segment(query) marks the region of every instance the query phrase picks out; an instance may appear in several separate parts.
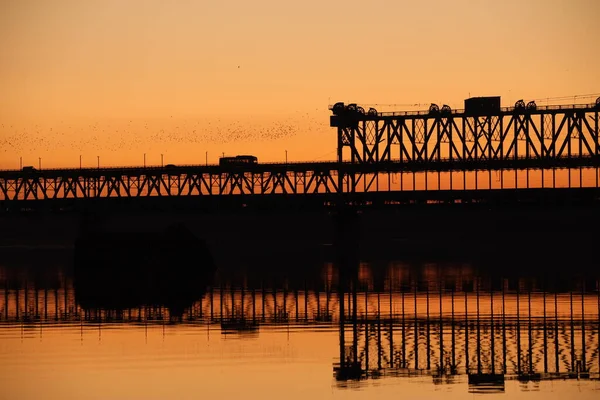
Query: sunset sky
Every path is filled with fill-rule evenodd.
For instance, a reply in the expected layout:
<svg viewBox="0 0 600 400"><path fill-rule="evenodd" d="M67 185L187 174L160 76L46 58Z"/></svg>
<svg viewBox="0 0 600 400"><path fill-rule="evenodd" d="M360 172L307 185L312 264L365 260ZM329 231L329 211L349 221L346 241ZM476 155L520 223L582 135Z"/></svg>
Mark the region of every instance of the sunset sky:
<svg viewBox="0 0 600 400"><path fill-rule="evenodd" d="M146 152L148 164L159 164L162 153L166 163L185 164L217 161L219 155L254 154L264 161L283 160L287 149L290 161L335 159L335 129L328 126L328 104L341 101L372 105L381 110L425 108L432 102L460 108L467 96L501 95L506 107L521 98L526 100L568 96L573 99L560 103L591 102L595 99L574 96L600 92L599 0L410 1L257 1L69 0L5 0L0 3L0 168L19 168L19 156L25 165L38 165L40 156L44 167L77 167L81 154L84 166L96 166L98 156L102 165L140 165Z"/></svg>

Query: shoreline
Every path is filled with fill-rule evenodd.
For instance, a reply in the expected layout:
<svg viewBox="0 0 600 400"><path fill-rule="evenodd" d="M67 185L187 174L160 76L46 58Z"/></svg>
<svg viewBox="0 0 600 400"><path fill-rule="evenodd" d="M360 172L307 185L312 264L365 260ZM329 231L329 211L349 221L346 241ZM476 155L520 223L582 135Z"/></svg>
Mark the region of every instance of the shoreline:
<svg viewBox="0 0 600 400"><path fill-rule="evenodd" d="M600 268L597 253L597 231L600 224L600 210L596 207L568 208L519 208L499 209L477 208L447 210L430 208L395 210L371 210L361 213L350 234L346 233L345 249L357 248L361 262L384 264L394 260L421 262L468 262L479 265L487 265L493 269L526 266L536 269L543 269L545 265L579 266L584 269ZM265 212L252 214L132 213L99 215L99 226L106 230L138 232L157 231L176 223L185 225L194 235L205 241L218 266L276 270L282 262L302 268L335 261L336 230L333 217L322 212L288 213ZM68 252L72 249L81 225L82 217L76 214L29 214L0 217L0 257L19 260L21 253Z"/></svg>

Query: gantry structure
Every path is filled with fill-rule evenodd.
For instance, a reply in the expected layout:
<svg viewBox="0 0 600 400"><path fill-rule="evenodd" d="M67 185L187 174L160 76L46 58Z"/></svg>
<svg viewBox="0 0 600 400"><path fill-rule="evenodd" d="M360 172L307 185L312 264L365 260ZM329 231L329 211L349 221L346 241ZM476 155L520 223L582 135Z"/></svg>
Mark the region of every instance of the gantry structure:
<svg viewBox="0 0 600 400"><path fill-rule="evenodd" d="M158 208L187 207L203 209L246 207L325 207L342 202L365 205L419 202L484 202L509 198L513 201L558 197L562 199L581 198L598 202L600 154L599 126L600 98L594 103L556 106L538 106L533 102L518 101L514 107L500 107L500 98L474 98L465 101L465 110L454 110L432 104L429 110L418 112L379 112L372 108L366 111L358 105L337 103L331 107L330 126L337 130L337 160L325 162L294 162L205 165L170 165L158 167L110 167L63 169L38 169L29 166L19 170L0 171L0 209L6 210L138 207Z"/></svg>
<svg viewBox="0 0 600 400"><path fill-rule="evenodd" d="M483 171L489 176L492 171L538 170L542 172L559 168L575 169L586 168L598 168L600 156L599 123L600 97L592 104L545 106L537 106L535 102L517 101L514 107L500 107L500 97L485 97L465 99L465 109L453 110L448 106L432 104L428 111L404 112L379 112L371 107L367 112L360 105L339 103L330 107L333 114L330 118L330 125L337 128L339 162L349 161L351 165L374 165L402 173L402 166L410 166L410 171L439 173L444 172ZM377 183L378 175L366 169L348 175L345 181L347 191L368 190ZM594 182L597 188L597 172Z"/></svg>

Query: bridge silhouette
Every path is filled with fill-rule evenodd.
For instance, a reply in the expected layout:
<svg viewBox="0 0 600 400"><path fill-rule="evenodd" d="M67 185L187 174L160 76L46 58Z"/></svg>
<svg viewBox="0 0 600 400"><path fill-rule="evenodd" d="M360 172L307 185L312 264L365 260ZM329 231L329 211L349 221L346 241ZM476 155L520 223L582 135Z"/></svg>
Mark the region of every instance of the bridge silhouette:
<svg viewBox="0 0 600 400"><path fill-rule="evenodd" d="M480 98L465 100L465 110L452 110L447 106L432 105L428 111L382 113L372 108L365 112L359 105L338 103L331 107L330 126L337 130L337 160L324 162L262 163L243 165L172 165L157 167L110 167L37 170L33 168L0 171L0 204L2 211L21 210L61 210L129 207L219 209L263 207L322 208L340 204L369 205L390 205L411 203L578 202L598 202L600 155L600 97L595 103L541 107L532 102L518 101L514 107L500 108L499 97L495 108L472 107Z"/></svg>

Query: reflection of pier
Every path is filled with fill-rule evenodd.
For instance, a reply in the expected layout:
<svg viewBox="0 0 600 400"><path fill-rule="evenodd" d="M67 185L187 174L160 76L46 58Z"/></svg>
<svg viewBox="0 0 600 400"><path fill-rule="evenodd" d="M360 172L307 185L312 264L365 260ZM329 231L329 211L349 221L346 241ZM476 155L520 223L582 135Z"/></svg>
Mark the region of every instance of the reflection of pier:
<svg viewBox="0 0 600 400"><path fill-rule="evenodd" d="M255 289L216 287L209 289L204 295L185 310L180 321L184 323L200 323L219 324L230 329L243 330L252 328L262 324L317 323L330 323L337 319L335 315L338 303L331 291L270 289L270 288ZM106 322L135 323L141 321L169 321L171 311L165 306L135 307L120 310L96 309L84 309L76 302L76 292L70 280L65 280L60 287L50 288L38 288L31 282L19 288L0 288L0 322L18 323L87 322Z"/></svg>
<svg viewBox="0 0 600 400"><path fill-rule="evenodd" d="M441 284L438 291L418 292L416 286L399 293L359 293L353 290L340 294L344 300L344 314L340 316L340 358L334 369L336 379L340 382L390 376L430 376L434 384L454 383L459 375L466 375L472 392L503 391L505 380L517 380L523 383L557 379L600 379L600 297L597 286L588 291L557 293L524 291L518 286L516 291L507 291L505 287L498 291L479 291L476 284L474 292L445 291Z"/></svg>

